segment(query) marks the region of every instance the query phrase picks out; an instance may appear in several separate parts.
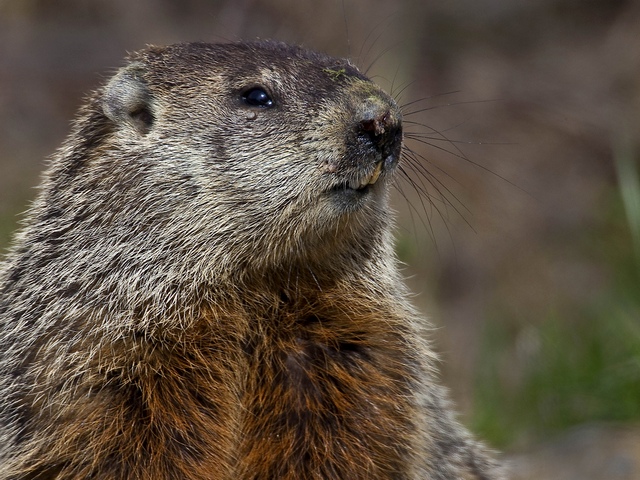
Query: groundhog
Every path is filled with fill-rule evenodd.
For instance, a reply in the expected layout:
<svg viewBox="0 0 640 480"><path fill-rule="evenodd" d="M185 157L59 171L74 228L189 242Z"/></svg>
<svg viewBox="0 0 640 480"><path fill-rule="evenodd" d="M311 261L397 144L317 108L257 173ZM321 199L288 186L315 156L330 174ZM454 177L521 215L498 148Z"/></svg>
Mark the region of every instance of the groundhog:
<svg viewBox="0 0 640 480"><path fill-rule="evenodd" d="M434 374L434 355L424 341L424 322L409 303L394 254L389 188L402 156L402 114L395 101L346 61L280 43L259 42L215 45L200 43L153 47L132 55L123 69L87 99L64 144L52 159L37 196L0 272L0 479L501 479L500 468L456 421Z"/></svg>

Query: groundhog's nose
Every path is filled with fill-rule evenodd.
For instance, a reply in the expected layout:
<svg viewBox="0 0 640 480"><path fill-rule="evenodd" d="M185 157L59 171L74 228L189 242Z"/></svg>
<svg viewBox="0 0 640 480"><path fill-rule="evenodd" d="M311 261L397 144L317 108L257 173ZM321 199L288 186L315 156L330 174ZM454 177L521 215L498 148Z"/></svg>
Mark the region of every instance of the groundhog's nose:
<svg viewBox="0 0 640 480"><path fill-rule="evenodd" d="M402 127L399 112L392 106L378 102L371 102L364 110L358 126L358 135L369 143L374 148L381 153L385 163L390 162L395 163L399 155L402 141Z"/></svg>

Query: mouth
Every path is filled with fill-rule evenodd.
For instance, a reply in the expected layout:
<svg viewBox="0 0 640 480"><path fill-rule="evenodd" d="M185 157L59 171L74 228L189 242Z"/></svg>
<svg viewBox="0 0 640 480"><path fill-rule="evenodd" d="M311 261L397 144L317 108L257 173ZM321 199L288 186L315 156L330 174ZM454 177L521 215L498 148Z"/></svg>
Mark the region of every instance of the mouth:
<svg viewBox="0 0 640 480"><path fill-rule="evenodd" d="M338 191L350 190L359 191L363 191L368 190L370 186L374 185L379 179L383 169L383 162L379 161L375 166L375 168L368 174L364 176L352 178L345 182L334 187L333 190Z"/></svg>

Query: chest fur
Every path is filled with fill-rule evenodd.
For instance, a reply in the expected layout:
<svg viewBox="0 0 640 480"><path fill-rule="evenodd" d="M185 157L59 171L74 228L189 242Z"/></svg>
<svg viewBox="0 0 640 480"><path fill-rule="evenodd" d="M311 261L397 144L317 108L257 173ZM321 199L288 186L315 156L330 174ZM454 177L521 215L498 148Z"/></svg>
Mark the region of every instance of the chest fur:
<svg viewBox="0 0 640 480"><path fill-rule="evenodd" d="M60 390L55 433L45 417L48 438L34 438L24 465L46 477L45 472L64 473L69 478L136 478L233 479L292 478L406 478L416 415L411 391L417 375L412 365L404 334L386 319L307 315L272 316L240 322L208 321L173 345L150 345L144 340L104 350L91 369L91 375L72 391Z"/></svg>
<svg viewBox="0 0 640 480"><path fill-rule="evenodd" d="M246 389L242 399L245 415L242 422L239 454L241 478L402 478L407 464L415 414L411 396L411 385L415 376L401 336L396 332L377 331L377 321L370 319L322 318L312 315L301 321L272 325L252 336L246 348L248 373Z"/></svg>

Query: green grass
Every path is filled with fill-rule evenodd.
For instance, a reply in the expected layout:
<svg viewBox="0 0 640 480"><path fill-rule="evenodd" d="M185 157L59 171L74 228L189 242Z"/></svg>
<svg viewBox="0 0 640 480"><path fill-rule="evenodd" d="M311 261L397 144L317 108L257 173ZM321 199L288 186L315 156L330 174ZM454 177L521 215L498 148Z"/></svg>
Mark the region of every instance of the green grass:
<svg viewBox="0 0 640 480"><path fill-rule="evenodd" d="M585 312L581 322L568 322L550 315L540 326L527 328L516 337L507 329L494 324L485 333L483 351L482 370L478 372L473 428L496 446L513 445L519 441L539 439L576 424L593 421L623 421L640 419L640 329L638 305L626 307L622 305L615 309L607 308L597 312ZM514 361L523 366L516 378L510 378L505 370L517 356L529 356Z"/></svg>
<svg viewBox="0 0 640 480"><path fill-rule="evenodd" d="M640 180L637 167L637 157L628 149L617 149L616 155L620 189L611 191L607 219L600 232L590 232L576 248L608 269L610 278L609 286L601 291L590 292L590 301L584 305L556 304L550 306L540 321L529 325L517 324L505 314L494 312L493 321L484 331L475 392L472 428L497 447L507 447L541 439L571 426L586 422L603 421L640 421Z"/></svg>
<svg viewBox="0 0 640 480"><path fill-rule="evenodd" d="M616 146L615 156L617 173L621 199L623 203L627 221L633 242L636 264L640 269L640 175L638 169L638 156L632 143L628 141L620 141Z"/></svg>

